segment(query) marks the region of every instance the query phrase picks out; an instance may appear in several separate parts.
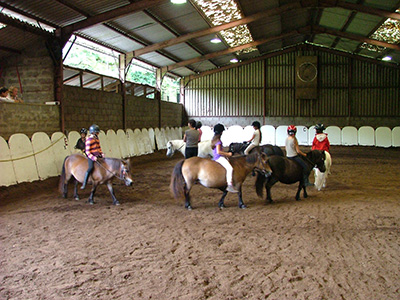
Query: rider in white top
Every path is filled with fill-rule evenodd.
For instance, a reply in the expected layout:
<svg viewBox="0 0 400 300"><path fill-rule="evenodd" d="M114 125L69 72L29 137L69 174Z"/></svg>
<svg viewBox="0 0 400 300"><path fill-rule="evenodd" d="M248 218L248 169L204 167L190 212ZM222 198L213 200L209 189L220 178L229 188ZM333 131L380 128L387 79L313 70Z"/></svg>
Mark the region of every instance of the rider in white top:
<svg viewBox="0 0 400 300"><path fill-rule="evenodd" d="M261 126L259 122L258 121L254 121L252 124L253 127L255 131L252 137L248 142L251 142L249 146L245 149L244 154L247 155L248 155L251 150L256 147L260 145L261 139L261 133L260 128Z"/></svg>

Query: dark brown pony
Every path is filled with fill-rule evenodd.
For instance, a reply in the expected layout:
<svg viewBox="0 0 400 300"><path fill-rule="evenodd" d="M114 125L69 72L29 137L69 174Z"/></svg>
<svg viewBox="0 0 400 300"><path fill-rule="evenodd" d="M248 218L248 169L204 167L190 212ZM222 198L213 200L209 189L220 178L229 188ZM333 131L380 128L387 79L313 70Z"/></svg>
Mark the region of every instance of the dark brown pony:
<svg viewBox="0 0 400 300"><path fill-rule="evenodd" d="M283 157L274 155L267 158L267 163L272 171L267 177L263 174L257 173L256 188L258 196L263 197L263 187L265 184L267 195L266 202L272 203L271 193L270 191L272 186L278 181L287 184L291 184L299 182L298 189L295 197L296 201L300 199L300 192L302 188L304 192L304 198L307 198L306 186L304 185L303 169L296 161ZM309 172L316 166L321 172L325 172L325 163L324 165L325 155L324 151L314 150L308 152L305 158L302 157L309 167Z"/></svg>
<svg viewBox="0 0 400 300"><path fill-rule="evenodd" d="M113 205L118 205L120 204L116 198L113 190L112 183L113 179L117 178L124 181L127 186L131 186L133 181L129 168L129 161L125 161L117 158L104 158L95 162L93 171L89 178L88 183L93 185L88 201L90 205L94 203L93 199L96 189L99 184L106 184L113 200ZM88 168L88 164L87 157L80 154L73 154L66 157L64 161L60 181L60 189L64 198L67 198L67 187L69 180L73 177L75 182L74 191L74 199L79 201L79 197L77 193L77 187L78 181L82 183L84 179L84 176Z"/></svg>
<svg viewBox="0 0 400 300"><path fill-rule="evenodd" d="M254 151L258 151L264 153L268 156L275 155L284 156L282 149L279 146L275 146L270 144L265 144L267 145L258 146L252 149L250 152L251 153ZM245 143L231 143L229 146L229 152L232 152L233 154L237 153L243 155L246 148L248 147L249 143L247 142Z"/></svg>
<svg viewBox="0 0 400 300"><path fill-rule="evenodd" d="M206 187L220 189L223 193L222 197L220 200L218 205L221 209L225 207L224 200L228 192L227 193L226 171L224 167L215 161L198 157L194 157L178 162L174 168L171 178L170 190L176 199L185 199L185 208L191 210L190 196L189 194L192 187L197 182ZM239 208L246 208L245 204L243 203L241 187L247 175L255 169L262 173L265 172L270 171L265 164L266 156L262 154L255 153L247 156L239 156L230 158L229 160L233 168L233 177L234 187L238 190L239 204Z"/></svg>

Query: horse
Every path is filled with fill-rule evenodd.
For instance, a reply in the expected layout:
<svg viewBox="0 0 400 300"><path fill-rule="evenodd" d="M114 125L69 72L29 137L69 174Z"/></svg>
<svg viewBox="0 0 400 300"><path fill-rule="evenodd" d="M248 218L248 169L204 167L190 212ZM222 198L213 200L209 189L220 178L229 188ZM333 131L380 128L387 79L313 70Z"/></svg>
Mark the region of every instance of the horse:
<svg viewBox="0 0 400 300"><path fill-rule="evenodd" d="M288 184L299 182L298 189L295 198L296 200L300 200L300 193L302 188L304 192L303 194L304 198L308 197L303 175L303 168L295 161L288 158L274 155L267 158L267 163L272 171L272 173L268 176L258 173L256 181L256 191L258 196L262 197L263 195L262 187L265 185L267 194L266 201L272 203L273 201L271 197L271 187L277 182ZM310 171L316 166L321 172L325 172L325 151L313 150L307 153L306 157L302 157L308 166Z"/></svg>
<svg viewBox="0 0 400 300"><path fill-rule="evenodd" d="M314 185L317 190L320 191L321 189L326 187L327 183L326 183L328 175L331 174L330 169L331 169L332 161L331 156L329 152L325 151L325 157L326 157L325 161L325 165L326 171L324 172L320 172L318 168L314 168L314 176L315 178Z"/></svg>
<svg viewBox="0 0 400 300"><path fill-rule="evenodd" d="M117 178L124 181L127 186L131 186L133 182L129 167L129 161L127 161L115 158L104 158L96 161L94 168L87 182L93 184L92 190L88 200L89 204L94 204L93 198L98 185L101 184L106 184L113 200L113 205L120 205L119 201L116 198L113 190L112 183L113 179ZM77 191L78 180L81 184L84 180L84 177L88 167L87 157L77 153L66 157L64 160L62 170L60 181L60 189L64 198L67 198L67 187L69 180L73 177L75 181L74 192L74 200L80 200Z"/></svg>
<svg viewBox="0 0 400 300"><path fill-rule="evenodd" d="M269 144L258 146L254 148L249 152L251 153L254 151L260 151L264 153L268 156L275 155L284 156L282 149L278 146L275 146L270 144ZM250 143L246 142L242 142L244 143L231 143L229 146L229 152L232 152L233 154L237 153L243 155L246 148L247 148Z"/></svg>
<svg viewBox="0 0 400 300"><path fill-rule="evenodd" d="M185 153L186 143L182 140L171 140L167 142L167 151L166 156L168 157L172 157L176 151L177 151L181 152L184 157ZM208 141L203 141L198 143L198 157L207 158L213 157L213 153L211 147L211 140L206 140Z"/></svg>
<svg viewBox="0 0 400 300"><path fill-rule="evenodd" d="M223 166L213 160L197 157L193 157L179 162L175 166L171 176L170 190L176 200L185 198L185 208L191 211L192 207L190 201L190 191L194 184L198 182L205 187L218 189L222 191L223 195L218 204L219 208L222 209L225 207L224 200L227 194L226 170ZM247 156L241 156L231 157L229 160L233 168L233 177L234 187L238 190L239 208L246 208L242 198L242 185L247 175L255 169L262 173L270 171L265 164L266 158L265 154L255 153Z"/></svg>

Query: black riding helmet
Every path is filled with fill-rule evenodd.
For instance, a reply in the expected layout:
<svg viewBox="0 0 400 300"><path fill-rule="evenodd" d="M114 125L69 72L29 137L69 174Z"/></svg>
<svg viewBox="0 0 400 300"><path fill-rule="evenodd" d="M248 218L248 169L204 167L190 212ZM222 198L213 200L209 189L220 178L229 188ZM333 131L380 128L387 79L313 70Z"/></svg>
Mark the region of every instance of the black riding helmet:
<svg viewBox="0 0 400 300"><path fill-rule="evenodd" d="M318 133L322 133L325 129L324 125L322 124L316 124L315 129L317 132Z"/></svg>
<svg viewBox="0 0 400 300"><path fill-rule="evenodd" d="M81 128L80 131L81 135L82 133L87 134L87 129L85 128Z"/></svg>
<svg viewBox="0 0 400 300"><path fill-rule="evenodd" d="M89 129L90 134L99 133L100 131L100 129L98 125L94 124L90 126Z"/></svg>
<svg viewBox="0 0 400 300"><path fill-rule="evenodd" d="M198 121L196 124L196 127L194 128L199 129L202 127L202 122Z"/></svg>
<svg viewBox="0 0 400 300"><path fill-rule="evenodd" d="M222 134L222 133L225 129L224 125L223 125L219 123L215 125L214 128L214 133L217 134Z"/></svg>

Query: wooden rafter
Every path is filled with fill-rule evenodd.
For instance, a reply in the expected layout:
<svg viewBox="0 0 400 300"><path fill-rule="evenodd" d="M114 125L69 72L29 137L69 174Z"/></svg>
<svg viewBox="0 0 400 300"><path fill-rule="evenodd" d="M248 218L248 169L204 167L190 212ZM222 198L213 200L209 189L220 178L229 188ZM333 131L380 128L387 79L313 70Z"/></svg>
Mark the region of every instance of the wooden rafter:
<svg viewBox="0 0 400 300"><path fill-rule="evenodd" d="M212 53L199 57L187 60L174 64L162 68L163 70L168 71L181 67L202 61L218 57L224 55L242 50L250 47L254 47L270 42L282 39L307 32L311 27L305 27L294 31L289 32L259 40L246 44L235 47L230 48Z"/></svg>
<svg viewBox="0 0 400 300"><path fill-rule="evenodd" d="M222 31L227 29L246 24L268 17L281 14L294 9L298 9L303 7L302 1L298 1L275 8L263 11L247 17L228 23L210 28L182 35L176 38L153 44L143 48L127 53L127 55L131 55L135 57L167 47L188 41L188 40L204 36Z"/></svg>
<svg viewBox="0 0 400 300"><path fill-rule="evenodd" d="M57 36L70 36L74 32L97 24L106 22L114 19L119 17L141 11L150 7L161 4L168 0L140 0L142 1L135 2L113 10L109 11L90 17L86 19L64 27L56 31Z"/></svg>
<svg viewBox="0 0 400 300"><path fill-rule="evenodd" d="M321 34L328 34L330 35L357 41L359 42L363 42L374 45L385 47L396 50L400 51L400 46L396 44L392 44L390 43L377 40L358 35L331 29L326 28L321 26L313 26L313 32Z"/></svg>

